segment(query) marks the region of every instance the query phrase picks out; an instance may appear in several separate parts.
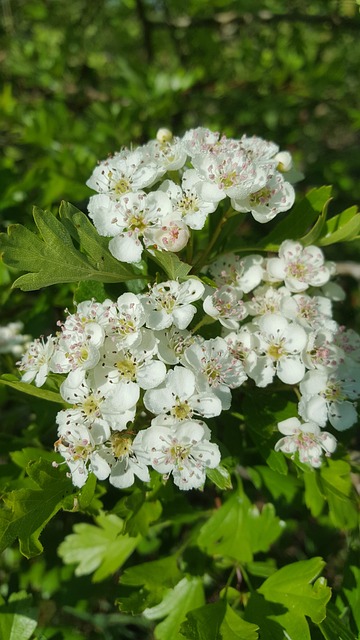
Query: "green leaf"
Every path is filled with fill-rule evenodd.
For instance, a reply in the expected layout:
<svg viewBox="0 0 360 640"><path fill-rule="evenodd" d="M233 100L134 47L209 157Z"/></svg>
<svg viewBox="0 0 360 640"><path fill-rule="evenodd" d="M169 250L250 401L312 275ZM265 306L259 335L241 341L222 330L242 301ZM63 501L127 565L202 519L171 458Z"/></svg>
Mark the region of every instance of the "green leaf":
<svg viewBox="0 0 360 640"><path fill-rule="evenodd" d="M189 612L186 620L181 626L180 631L187 640L257 640L258 636L257 631L258 627L245 621L237 615L225 601L220 601L213 604L209 604Z"/></svg>
<svg viewBox="0 0 360 640"><path fill-rule="evenodd" d="M306 616L310 618L314 623L319 624L326 618L326 606L331 596L331 591L323 578L316 579L322 570L325 564L321 558L313 558L285 566L274 573L261 585L257 594L251 595L249 604L245 613L246 619L257 623L260 627L260 636L262 640L277 640L284 637L284 629L287 633L287 637L299 640L312 640ZM258 596L264 595L265 600ZM282 634L279 634L279 627Z"/></svg>
<svg viewBox="0 0 360 640"><path fill-rule="evenodd" d="M333 607L329 606L327 609L327 614L325 619L320 623L319 627L323 635L326 640L359 640L342 622L339 617L339 612Z"/></svg>
<svg viewBox="0 0 360 640"><path fill-rule="evenodd" d="M297 405L291 400L289 400L290 394L263 392L258 388L255 392L250 394L245 397L242 407L245 423L249 433L260 454L264 457L269 467L280 474L285 475L288 473L288 466L285 457L282 452L274 452L274 446L279 437L276 427L277 423L287 418L292 417L297 415Z"/></svg>
<svg viewBox="0 0 360 640"><path fill-rule="evenodd" d="M332 188L329 186L324 186L319 188L310 190L303 199L296 203L289 214L282 220L278 223L272 231L259 242L258 247L270 251L277 251L278 247L284 240L289 239L297 240L308 233L309 228L323 211L326 204L330 199Z"/></svg>
<svg viewBox="0 0 360 640"><path fill-rule="evenodd" d="M60 206L59 212L60 218L70 235L80 246L82 251L84 252L95 271L102 274L102 278L94 278L103 282L122 282L129 279L140 278L141 274L135 273L130 266L126 266L115 258L112 255L108 249L108 239L101 237L87 216L71 204L63 201Z"/></svg>
<svg viewBox="0 0 360 640"><path fill-rule="evenodd" d="M76 302L78 304L83 301L94 299L98 302L103 302L107 297L106 291L104 286L102 282L94 281L91 280L87 281L83 281L78 284L74 292L74 299Z"/></svg>
<svg viewBox="0 0 360 640"><path fill-rule="evenodd" d="M15 539L19 538L21 553L28 558L40 554L43 548L39 540L39 536L45 525L61 508L67 495L71 493L73 488L70 480L57 469L53 468L49 461L39 460L28 465L27 470L29 476L40 489L21 489L12 491L3 498L5 507L0 513L0 552L13 543Z"/></svg>
<svg viewBox="0 0 360 640"><path fill-rule="evenodd" d="M356 206L352 206L341 213L327 220L320 238L316 240L319 246L326 246L340 242L349 241L355 239L360 230L360 214L358 211Z"/></svg>
<svg viewBox="0 0 360 640"><path fill-rule="evenodd" d="M342 587L347 601L348 602L356 624L360 630L360 568L358 564L358 550L353 553L353 557L348 560L348 565L345 570L344 578Z"/></svg>
<svg viewBox="0 0 360 640"><path fill-rule="evenodd" d="M284 524L275 514L273 505L267 504L260 513L256 506L251 504L248 498L239 490L232 495L208 520L201 528L196 542L200 548L210 555L230 557L241 562L252 562L254 553L261 551L267 551L272 543L279 537L283 530Z"/></svg>
<svg viewBox="0 0 360 640"><path fill-rule="evenodd" d="M154 261L157 265L161 267L169 279L174 280L178 279L185 278L191 270L192 266L187 264L179 259L177 255L171 252L162 252L157 250L152 249L145 252L153 262Z"/></svg>
<svg viewBox="0 0 360 640"><path fill-rule="evenodd" d="M66 404L60 394L46 389L42 387L40 388L28 383L23 382L18 378L14 375L10 374L4 374L0 376L0 384L3 384L23 393L52 402L58 403L63 405Z"/></svg>
<svg viewBox="0 0 360 640"><path fill-rule="evenodd" d="M328 459L326 465L322 465L320 472L322 489L328 503L330 518L335 526L342 529L352 529L358 526L359 518L356 503L353 497L353 486L350 473L352 472L350 466L345 460L338 460Z"/></svg>
<svg viewBox="0 0 360 640"><path fill-rule="evenodd" d="M331 197L325 204L319 217L314 225L307 234L300 238L300 242L305 246L312 245L317 242L318 238L322 235L322 232L325 226L327 215L328 206L331 201Z"/></svg>
<svg viewBox="0 0 360 640"><path fill-rule="evenodd" d="M95 258L90 255L91 261L74 246L69 231L51 212L34 208L33 216L40 235L37 235L21 225L9 225L8 234L1 234L0 241L0 246L5 264L16 269L29 272L19 277L14 283L12 287L18 287L24 291L35 290L58 283L76 282L86 280L98 280L102 282L122 282L135 277L135 273L112 258L111 264L116 263L112 271L108 271L107 250L100 245ZM81 221L87 220L84 224L88 230L92 225L82 213ZM95 251L95 241L85 245ZM94 233L98 235L95 229Z"/></svg>
<svg viewBox="0 0 360 640"><path fill-rule="evenodd" d="M11 594L6 605L0 596L0 634L1 640L30 640L37 626L37 614L36 610L32 605L32 597L22 590L21 592Z"/></svg>
<svg viewBox="0 0 360 640"><path fill-rule="evenodd" d="M318 517L322 512L326 501L322 487L320 473L314 469L310 470L303 474L305 489L305 501L306 505L310 510L313 517Z"/></svg>
<svg viewBox="0 0 360 640"><path fill-rule="evenodd" d="M263 465L256 465L258 466L248 468L247 470L252 480L255 472L259 474L260 480L260 484L255 483L258 489L263 484L270 492L274 499L278 500L280 497L284 497L288 503L292 503L295 496L299 489L300 484L297 478L288 474L285 483L284 480L283 474L278 472L267 466Z"/></svg>
<svg viewBox="0 0 360 640"><path fill-rule="evenodd" d="M232 489L231 475L225 467L220 464L217 468L211 469L207 468L206 474L210 481L214 483L219 489L224 490Z"/></svg>
<svg viewBox="0 0 360 640"><path fill-rule="evenodd" d="M93 582L99 582L116 572L133 552L141 540L141 536L133 537L123 533L124 521L113 514L101 514L95 519L96 525L81 523L74 525L74 533L67 536L58 548L58 553L65 564L76 564L75 575L80 576L95 572L92 579Z"/></svg>
<svg viewBox="0 0 360 640"><path fill-rule="evenodd" d="M195 609L203 605L205 601L202 579L195 577L184 577L172 590L166 593L161 603L151 608L145 609L143 615L150 620L155 620L165 618L162 622L155 627L154 636L157 640L179 640L183 638L179 631L181 623L185 620L187 614L190 610Z"/></svg>

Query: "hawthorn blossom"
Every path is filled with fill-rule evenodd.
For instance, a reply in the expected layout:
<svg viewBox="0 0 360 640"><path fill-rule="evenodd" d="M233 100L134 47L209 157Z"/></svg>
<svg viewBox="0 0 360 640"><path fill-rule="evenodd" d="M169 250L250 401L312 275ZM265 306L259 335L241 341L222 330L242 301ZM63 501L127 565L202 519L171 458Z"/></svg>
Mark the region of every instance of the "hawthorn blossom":
<svg viewBox="0 0 360 640"><path fill-rule="evenodd" d="M172 280L153 286L148 293L140 296L146 315L146 326L151 329L158 330L166 329L173 324L179 329L185 329L191 322L196 312L196 307L191 303L201 298L204 291L204 286L198 279L190 278L182 283Z"/></svg>
<svg viewBox="0 0 360 640"><path fill-rule="evenodd" d="M304 291L310 286L320 287L326 284L334 272L335 266L333 263L325 262L323 253L320 248L313 246L303 247L300 242L291 240L285 240L281 245L279 249L279 257L269 258L267 262L267 269L270 281L283 281L287 289L292 292L297 293Z"/></svg>
<svg viewBox="0 0 360 640"><path fill-rule="evenodd" d="M65 424L69 429L82 424L88 428L95 422L107 423L112 428L116 430L124 430L129 422L134 420L136 409L136 404L139 398L139 386L130 381L125 385L115 384L104 392L100 389L92 386L90 380L84 376L81 384L74 385L68 377L61 385L60 392L64 400L74 407L63 410L57 414L57 422L60 428Z"/></svg>
<svg viewBox="0 0 360 640"><path fill-rule="evenodd" d="M168 413L180 421L192 418L193 414L208 418L220 415L222 408L220 400L211 391L198 392L196 388L196 379L194 373L190 370L180 366L176 366L173 370L170 370L161 385L146 391L143 399L145 407L151 412L156 415Z"/></svg>
<svg viewBox="0 0 360 640"><path fill-rule="evenodd" d="M181 362L186 367L192 370L196 378L196 385L199 391L205 392L212 391L221 401L223 409L229 409L231 404L231 395L230 388L240 387L247 377L241 362L232 356L224 339L218 337L213 339L207 340L200 344L194 344L186 349Z"/></svg>
<svg viewBox="0 0 360 640"><path fill-rule="evenodd" d="M178 364L186 348L195 342L200 342L204 339L201 336L193 334L186 329L182 330L173 325L168 328L160 331L156 331L155 334L158 342L157 346L158 352L158 358L167 364L172 365Z"/></svg>
<svg viewBox="0 0 360 640"><path fill-rule="evenodd" d="M167 195L159 190L148 194L143 191L138 191L134 193L129 193L121 197L116 203L106 199L106 195L93 196L90 200L88 210L96 228L100 235L111 237L109 244L109 249L113 256L120 261L127 263L138 263L141 259L143 249L153 244L152 232L154 227L161 228L163 219L170 215L172 211L171 202Z"/></svg>
<svg viewBox="0 0 360 640"><path fill-rule="evenodd" d="M74 486L81 487L85 484L89 472L94 473L98 479L103 480L109 476L111 470L109 465L101 455L99 450L101 445L110 437L110 428L104 423L100 423L94 422L91 426L87 427L80 424L72 425L71 430L64 425L60 425L59 432L59 438L54 446L55 450L61 454L69 467L72 480ZM55 462L54 467L59 466Z"/></svg>
<svg viewBox="0 0 360 640"><path fill-rule="evenodd" d="M275 175L271 175L265 184L256 190L254 189L243 197L235 197L231 199L231 205L235 210L243 213L250 212L256 221L262 223L270 222L277 214L288 210L293 206L295 199L295 192L291 184L285 181L281 173Z"/></svg>
<svg viewBox="0 0 360 640"><path fill-rule="evenodd" d="M203 308L206 314L218 321L227 329L234 330L239 328L239 322L245 318L248 314L246 306L242 300L243 292L239 289L228 285L224 285L213 293L207 296L206 297L203 303Z"/></svg>
<svg viewBox="0 0 360 640"><path fill-rule="evenodd" d="M336 449L337 442L333 435L327 432L322 432L318 425L312 421L301 423L298 418L294 417L280 422L277 425L280 432L285 436L278 441L275 446L275 451L282 451L293 455L298 451L300 462L304 463L308 463L313 467L317 468L321 466L321 456L324 451L326 456L330 456Z"/></svg>
<svg viewBox="0 0 360 640"><path fill-rule="evenodd" d="M359 367L352 368L341 366L330 374L318 371L309 371L300 384L300 391L302 395L298 408L300 416L305 420L314 421L322 427L326 425L327 419L335 429L342 431L351 427L358 419L355 401L360 397L360 384Z"/></svg>
<svg viewBox="0 0 360 640"><path fill-rule="evenodd" d="M41 387L45 383L52 366L52 360L56 346L56 338L49 336L46 339L42 338L38 338L32 341L21 359L17 364L20 371L23 372L21 379L22 382L30 383L34 381L37 387Z"/></svg>
<svg viewBox="0 0 360 640"><path fill-rule="evenodd" d="M287 295L282 298L280 304L281 313L288 319L295 321L308 330L316 330L323 328L331 331L335 331L337 326L336 322L332 318L332 305L330 300L323 296L311 296L304 294Z"/></svg>
<svg viewBox="0 0 360 640"><path fill-rule="evenodd" d="M286 315L281 312L283 299L290 297L290 293L284 286L277 289L268 285L258 286L254 291L252 297L246 304L249 315L258 316L272 313Z"/></svg>
<svg viewBox="0 0 360 640"><path fill-rule="evenodd" d="M114 431L105 445L98 453L106 462L110 468L109 481L115 487L121 489L129 487L133 485L135 480L135 476L144 482L150 482L150 477L148 467L150 461L143 449L141 443L143 431L140 431L133 439L129 433L125 432Z"/></svg>
<svg viewBox="0 0 360 640"><path fill-rule="evenodd" d="M126 193L139 191L155 183L159 175L159 168L157 164L144 149L139 148L132 151L125 149L111 157L99 163L86 183L92 189L101 194L107 194L113 200L117 200Z"/></svg>
<svg viewBox="0 0 360 640"><path fill-rule="evenodd" d="M188 490L202 487L205 481L207 468L216 468L220 461L220 453L217 445L209 441L210 433L204 422L189 420L179 423L166 420L166 416L160 416L152 422L152 426L142 432L142 445L150 459L151 466L167 479L172 475L174 484L183 490Z"/></svg>
<svg viewBox="0 0 360 640"><path fill-rule="evenodd" d="M256 288L260 283L264 274L264 270L263 266L264 260L261 256L256 254L248 256L242 258L235 254L228 254L213 262L209 267L209 271L211 276L219 287L224 285L228 285L241 289L245 294Z"/></svg>
<svg viewBox="0 0 360 640"><path fill-rule="evenodd" d="M192 229L198 230L202 229L209 214L216 210L216 204L213 202L207 202L201 197L195 187L199 180L197 172L193 169L188 169L183 174L181 187L170 180L166 180L160 185L159 190L164 191L169 197L172 204L173 214L181 219Z"/></svg>
<svg viewBox="0 0 360 640"><path fill-rule="evenodd" d="M305 366L301 357L301 353L307 342L307 334L302 327L294 323L290 323L282 316L278 314L268 314L257 318L256 323L259 329L254 334L256 339L255 348L258 355L257 364L252 370L250 376L254 379L257 386L263 387L268 385L276 374L283 383L290 384L296 384L302 379L305 373Z"/></svg>

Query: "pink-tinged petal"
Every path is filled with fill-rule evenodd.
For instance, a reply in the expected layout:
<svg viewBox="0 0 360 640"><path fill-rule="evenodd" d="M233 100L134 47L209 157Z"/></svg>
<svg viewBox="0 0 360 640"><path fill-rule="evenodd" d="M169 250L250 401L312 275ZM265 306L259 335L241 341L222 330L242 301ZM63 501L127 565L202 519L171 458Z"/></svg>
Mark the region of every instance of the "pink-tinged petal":
<svg viewBox="0 0 360 640"><path fill-rule="evenodd" d="M143 245L135 234L125 233L121 233L109 241L109 249L112 255L121 262L132 263L138 263L141 259L143 249Z"/></svg>
<svg viewBox="0 0 360 640"><path fill-rule="evenodd" d="M280 258L284 258L287 261L291 261L300 257L303 251L303 247L300 242L295 241L291 240L285 240L281 245L279 249L279 254Z"/></svg>

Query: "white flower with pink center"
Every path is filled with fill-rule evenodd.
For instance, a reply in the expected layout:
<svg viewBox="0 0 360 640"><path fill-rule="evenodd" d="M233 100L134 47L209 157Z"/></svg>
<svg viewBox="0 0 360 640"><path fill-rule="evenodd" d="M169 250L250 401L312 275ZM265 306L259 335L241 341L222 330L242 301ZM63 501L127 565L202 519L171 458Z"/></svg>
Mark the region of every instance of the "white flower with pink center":
<svg viewBox="0 0 360 640"><path fill-rule="evenodd" d="M93 196L90 200L88 209L95 226L100 235L110 237L109 249L113 256L120 261L128 263L136 263L140 261L144 247L151 246L153 242L150 231L155 227L161 227L163 219L172 213L171 201L166 194L160 191L151 192L147 194L141 190L135 193L129 193L121 197L117 203L106 201L107 196L103 195Z"/></svg>
<svg viewBox="0 0 360 640"><path fill-rule="evenodd" d="M90 472L94 473L98 479L103 480L109 476L111 469L108 463L101 455L101 448L104 443L110 436L110 429L105 423L93 423L88 429L83 425L72 425L71 429L67 428L66 425L61 425L59 429L59 438L53 447L62 455L70 469L70 473L74 486L81 487L84 485ZM53 466L59 466L56 462Z"/></svg>
<svg viewBox="0 0 360 640"><path fill-rule="evenodd" d="M158 358L167 364L172 365L178 364L186 348L187 348L192 344L196 342L201 342L204 340L200 335L194 334L187 330L183 330L177 329L174 325L161 331L154 332L158 342L157 348L158 350Z"/></svg>
<svg viewBox="0 0 360 640"><path fill-rule="evenodd" d="M255 348L258 355L257 363L250 375L258 387L265 387L272 381L275 374L286 384L296 384L304 377L305 367L301 354L307 343L307 335L304 329L295 323L290 323L282 316L278 314L268 314L255 319L259 330L254 333L256 339Z"/></svg>
<svg viewBox="0 0 360 640"><path fill-rule="evenodd" d="M235 330L239 328L239 322L245 318L248 314L246 306L242 300L243 292L239 289L228 285L224 285L220 289L216 290L213 294L206 297L203 303L203 308L206 314L218 321L226 328L231 330Z"/></svg>
<svg viewBox="0 0 360 640"><path fill-rule="evenodd" d="M194 278L189 278L183 284L173 280L167 281L153 286L148 293L140 296L146 315L146 326L151 329L158 330L166 329L173 324L179 329L185 329L191 322L196 312L196 307L191 303L201 298L204 291L204 285L198 280Z"/></svg>
<svg viewBox="0 0 360 640"><path fill-rule="evenodd" d="M174 484L183 490L188 490L202 487L205 481L207 468L216 468L220 462L220 453L217 445L209 441L210 434L208 428L203 422L192 420L171 424L166 420L166 416L159 416L148 429L144 430L142 436L142 446L149 457L152 467L167 479L172 475Z"/></svg>
<svg viewBox="0 0 360 640"><path fill-rule="evenodd" d="M169 216L163 219L160 227L154 227L153 229L149 229L147 237L148 241L157 249L161 249L165 251L178 252L182 250L187 244L190 237L190 231L184 221L175 219L174 216Z"/></svg>
<svg viewBox="0 0 360 640"><path fill-rule="evenodd" d="M330 300L323 296L311 296L304 294L296 294L294 295L288 295L282 298L280 305L281 312L287 319L296 321L307 330L316 330L322 328L332 331L336 331L337 324L332 318L332 305Z"/></svg>
<svg viewBox="0 0 360 640"><path fill-rule="evenodd" d="M246 155L241 153L227 154L223 153L215 156L210 154L204 155L198 155L193 158L193 165L199 176L199 182L195 185L199 194L205 201L212 202L218 202L228 196L229 197L238 200L244 199L250 194L258 191L264 187L268 178L268 170L263 166L259 166L250 160Z"/></svg>
<svg viewBox="0 0 360 640"><path fill-rule="evenodd" d="M142 430L134 438L127 432L113 431L109 439L99 451L99 455L105 460L110 469L109 482L117 488L121 489L129 487L133 485L135 480L135 476L144 482L150 482L150 477L148 467L149 459L141 446Z"/></svg>
<svg viewBox="0 0 360 640"><path fill-rule="evenodd" d="M248 323L245 326L241 327L239 331L228 333L224 338L231 356L242 364L245 373L249 375L252 370L256 365L257 359L257 355L255 349L255 345L254 332L256 328Z"/></svg>
<svg viewBox="0 0 360 640"><path fill-rule="evenodd" d="M289 210L293 205L295 198L295 193L291 184L285 181L283 177L279 172L269 178L265 185L241 198L237 197L231 200L232 207L237 211L244 213L251 212L252 216L257 222L264 223L268 222L274 218L278 213Z"/></svg>
<svg viewBox="0 0 360 640"><path fill-rule="evenodd" d="M21 382L30 383L34 381L36 386L40 387L45 383L49 373L52 369L52 360L56 349L57 339L50 336L45 339L43 338L33 340L30 344L27 350L18 364L18 367L22 374Z"/></svg>
<svg viewBox="0 0 360 640"><path fill-rule="evenodd" d="M334 334L330 331L322 330L324 331L312 332L308 334L308 342L303 353L303 359L305 364L308 369L316 369L325 373L339 368L339 367L344 361L344 355L342 350L334 344Z"/></svg>
<svg viewBox="0 0 360 640"><path fill-rule="evenodd" d="M202 229L209 213L215 212L217 205L212 202L208 202L202 199L195 187L199 180L197 172L193 169L188 169L183 174L181 187L170 180L165 180L158 189L167 193L171 201L174 216L181 219L191 228L197 230Z"/></svg>
<svg viewBox="0 0 360 640"><path fill-rule="evenodd" d="M290 293L284 286L277 289L269 285L265 285L256 288L253 293L253 297L246 304L249 315L258 316L273 313L280 313L281 306L284 297L290 297Z"/></svg>
<svg viewBox="0 0 360 640"><path fill-rule="evenodd" d="M152 140L143 147L143 151L148 153L149 155L150 162L155 163L159 170L159 175L162 175L168 171L176 171L182 168L186 161L187 157L187 153L183 145L182 140L176 137L164 136L159 136L156 140Z"/></svg>
<svg viewBox="0 0 360 640"><path fill-rule="evenodd" d="M229 409L231 404L231 395L230 388L237 388L245 381L247 377L241 362L232 356L224 339L218 337L213 339L207 340L200 344L194 344L187 348L182 359L182 364L194 372L196 379L196 385L199 391L206 391L211 390L221 401L223 410Z"/></svg>
<svg viewBox="0 0 360 640"><path fill-rule="evenodd" d="M331 433L323 432L315 422L307 422L301 423L298 418L294 417L280 422L277 426L280 432L285 436L278 441L275 446L275 450L290 454L294 457L295 453L298 452L300 462L309 464L313 467L317 468L321 466L323 451L327 457L336 450L337 442L335 438Z"/></svg>
<svg viewBox="0 0 360 640"><path fill-rule="evenodd" d="M292 292L297 293L304 291L310 286L316 287L320 287L326 284L335 270L335 263L325 262L324 255L320 248L313 246L303 247L300 242L289 240L285 240L281 245L279 249L279 257L269 258L267 262L267 270L270 281L284 281L285 286Z"/></svg>
<svg viewBox="0 0 360 640"><path fill-rule="evenodd" d="M218 286L229 285L241 289L244 293L248 293L257 287L262 280L264 274L264 270L263 266L264 260L261 256L256 254L248 256L242 258L235 254L228 254L218 259L209 266L209 272L212 278Z"/></svg>

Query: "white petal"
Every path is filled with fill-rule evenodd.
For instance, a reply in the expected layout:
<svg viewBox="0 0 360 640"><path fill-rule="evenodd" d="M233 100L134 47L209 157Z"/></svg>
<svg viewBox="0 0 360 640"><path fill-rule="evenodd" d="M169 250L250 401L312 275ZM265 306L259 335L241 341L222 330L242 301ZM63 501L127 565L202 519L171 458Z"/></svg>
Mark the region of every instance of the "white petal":
<svg viewBox="0 0 360 640"><path fill-rule="evenodd" d="M135 234L126 233L122 233L111 239L109 243L109 249L112 255L121 262L132 263L138 263L141 259L143 249L143 245Z"/></svg>

